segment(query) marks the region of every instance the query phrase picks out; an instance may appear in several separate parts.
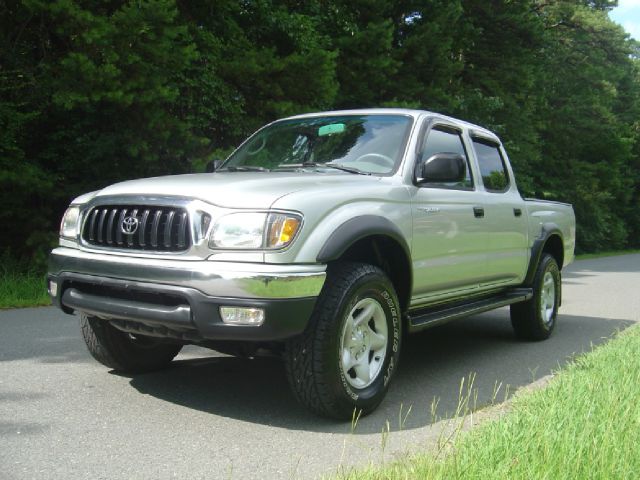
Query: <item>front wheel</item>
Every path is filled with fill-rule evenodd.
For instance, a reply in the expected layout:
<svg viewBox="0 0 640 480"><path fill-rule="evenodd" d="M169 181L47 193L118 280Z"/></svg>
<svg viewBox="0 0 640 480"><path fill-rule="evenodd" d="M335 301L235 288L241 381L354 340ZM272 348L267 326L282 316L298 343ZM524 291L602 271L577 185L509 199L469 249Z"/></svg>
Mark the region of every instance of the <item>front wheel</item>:
<svg viewBox="0 0 640 480"><path fill-rule="evenodd" d="M374 410L383 399L399 360L401 337L401 323L399 303L393 285L383 271L372 265L357 263L341 263L329 267L326 283L316 305L308 326L304 333L288 342L285 355L289 381L296 398L310 410L320 415L341 419L351 419L354 414L367 414Z"/></svg>
<svg viewBox="0 0 640 480"><path fill-rule="evenodd" d="M527 340L543 340L548 338L554 330L556 323L561 291L561 275L555 259L550 254L544 254L537 268L533 283L533 297L527 301L511 305L510 313L512 325L517 337Z"/></svg>
<svg viewBox="0 0 640 480"><path fill-rule="evenodd" d="M90 354L98 361L104 365L117 371L125 373L140 373L158 370L167 366L180 351L183 345L168 343L153 337L128 334L113 327L108 321L82 314L80 320L82 335Z"/></svg>

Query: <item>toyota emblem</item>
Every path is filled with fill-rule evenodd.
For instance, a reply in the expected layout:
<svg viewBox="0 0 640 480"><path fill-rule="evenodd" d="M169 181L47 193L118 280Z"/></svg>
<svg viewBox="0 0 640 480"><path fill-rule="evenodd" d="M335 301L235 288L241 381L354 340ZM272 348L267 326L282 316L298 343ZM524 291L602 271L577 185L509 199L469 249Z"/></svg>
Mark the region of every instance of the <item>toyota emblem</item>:
<svg viewBox="0 0 640 480"><path fill-rule="evenodd" d="M123 219L121 226L121 231L125 234L129 235L133 235L138 229L139 221L136 217L132 216L128 216Z"/></svg>

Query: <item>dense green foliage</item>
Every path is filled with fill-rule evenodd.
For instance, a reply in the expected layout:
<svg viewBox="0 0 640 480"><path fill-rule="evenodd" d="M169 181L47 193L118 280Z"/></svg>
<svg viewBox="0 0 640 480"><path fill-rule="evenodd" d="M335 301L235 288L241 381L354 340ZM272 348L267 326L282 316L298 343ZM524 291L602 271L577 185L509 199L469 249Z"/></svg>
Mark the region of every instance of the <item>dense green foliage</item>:
<svg viewBox="0 0 640 480"><path fill-rule="evenodd" d="M467 0L254 0L144 0L128 1L54 0L0 0L0 221L4 227L0 249L38 257L52 244L61 213L72 197L126 178L191 171L228 151L259 125L285 115L329 108L388 106L419 107L464 118L497 131L506 143L523 193L573 202L578 218L578 241L581 252L640 245L640 157L638 47L606 14L616 1L556 0L491 1Z"/></svg>

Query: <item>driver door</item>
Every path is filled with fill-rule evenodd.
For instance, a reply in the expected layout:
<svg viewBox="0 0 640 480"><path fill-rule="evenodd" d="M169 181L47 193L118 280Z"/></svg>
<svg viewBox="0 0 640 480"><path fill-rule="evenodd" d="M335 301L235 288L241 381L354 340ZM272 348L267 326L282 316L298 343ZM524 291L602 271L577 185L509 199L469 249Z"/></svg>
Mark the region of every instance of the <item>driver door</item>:
<svg viewBox="0 0 640 480"><path fill-rule="evenodd" d="M412 307L440 299L444 299L478 289L485 275L488 235L483 214L483 193L477 191L474 176L460 129L447 123L436 123L428 127L417 161L423 161L438 153L455 153L463 156L467 164L466 178L462 182L443 184L427 183L414 186L412 202L413 226L412 253L414 275Z"/></svg>

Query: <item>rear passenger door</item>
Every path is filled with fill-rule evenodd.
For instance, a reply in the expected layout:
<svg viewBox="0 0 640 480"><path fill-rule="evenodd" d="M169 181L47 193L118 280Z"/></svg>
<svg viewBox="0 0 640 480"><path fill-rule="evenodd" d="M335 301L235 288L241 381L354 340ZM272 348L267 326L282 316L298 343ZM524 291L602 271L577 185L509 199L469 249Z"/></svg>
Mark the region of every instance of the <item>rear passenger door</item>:
<svg viewBox="0 0 640 480"><path fill-rule="evenodd" d="M467 150L462 139L462 131L455 126L445 123L437 123L428 126L421 142L417 161L428 158L437 153L458 153L467 160L467 173L464 181L456 184L431 183L415 185L415 175L412 204L413 226L412 255L414 275L413 306L479 289L479 284L485 279L487 231L482 218L478 218L475 213L482 206L483 192L477 189Z"/></svg>
<svg viewBox="0 0 640 480"><path fill-rule="evenodd" d="M500 144L491 139L476 136L471 139L485 193L483 201L485 213L485 224L488 234L486 277L482 283L483 287L516 284L523 282L528 260L527 237L528 233L526 210L524 203L512 179L512 175L506 160L506 153Z"/></svg>

